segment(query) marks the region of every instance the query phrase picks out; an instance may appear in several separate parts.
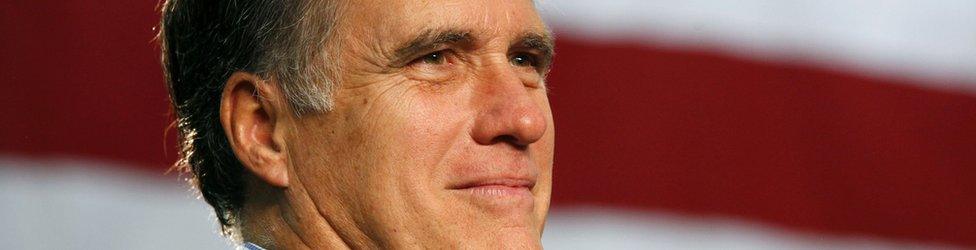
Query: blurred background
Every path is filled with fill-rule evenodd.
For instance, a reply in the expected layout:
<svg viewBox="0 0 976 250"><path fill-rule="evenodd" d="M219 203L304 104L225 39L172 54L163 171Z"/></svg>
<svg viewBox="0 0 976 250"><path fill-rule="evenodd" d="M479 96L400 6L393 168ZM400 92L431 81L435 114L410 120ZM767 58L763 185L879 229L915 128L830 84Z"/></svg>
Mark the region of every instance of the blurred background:
<svg viewBox="0 0 976 250"><path fill-rule="evenodd" d="M545 0L539 8L558 36L557 59L549 80L557 130L553 202L543 244L552 249L827 249L976 248L976 1L842 0L817 1L775 0L705 1L607 0ZM216 235L217 225L209 207L192 192L179 174L166 171L176 158L175 130L168 129L171 120L154 28L158 21L158 2L112 0L0 1L0 238L0 245L14 249L229 249L231 245Z"/></svg>

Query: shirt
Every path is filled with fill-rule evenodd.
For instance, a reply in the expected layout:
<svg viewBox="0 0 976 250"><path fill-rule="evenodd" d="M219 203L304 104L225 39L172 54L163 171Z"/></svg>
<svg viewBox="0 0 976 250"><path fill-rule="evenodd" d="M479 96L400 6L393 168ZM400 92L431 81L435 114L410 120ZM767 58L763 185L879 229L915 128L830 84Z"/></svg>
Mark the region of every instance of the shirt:
<svg viewBox="0 0 976 250"><path fill-rule="evenodd" d="M246 250L267 250L255 244L249 242L245 242L242 246L243 249Z"/></svg>

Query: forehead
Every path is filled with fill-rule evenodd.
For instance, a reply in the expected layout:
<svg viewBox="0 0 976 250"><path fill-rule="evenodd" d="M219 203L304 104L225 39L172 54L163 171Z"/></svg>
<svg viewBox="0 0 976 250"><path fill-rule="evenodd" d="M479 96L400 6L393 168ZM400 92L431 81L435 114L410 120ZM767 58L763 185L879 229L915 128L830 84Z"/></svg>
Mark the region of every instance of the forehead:
<svg viewBox="0 0 976 250"><path fill-rule="evenodd" d="M404 39L432 29L445 29L470 31L476 36L482 37L513 36L529 33L546 33L546 28L536 11L533 1L528 0L373 0L359 0L347 2L343 9L343 14L351 30L386 38L391 39Z"/></svg>

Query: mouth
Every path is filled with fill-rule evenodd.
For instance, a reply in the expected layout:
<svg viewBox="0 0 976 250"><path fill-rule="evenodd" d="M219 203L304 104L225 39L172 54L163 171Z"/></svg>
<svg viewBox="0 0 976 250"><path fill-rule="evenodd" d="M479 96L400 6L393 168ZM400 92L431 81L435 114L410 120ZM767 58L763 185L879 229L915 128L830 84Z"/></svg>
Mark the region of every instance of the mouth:
<svg viewBox="0 0 976 250"><path fill-rule="evenodd" d="M502 188L523 189L527 189L531 190L535 185L535 181L530 179L510 178L486 178L486 179L471 181L462 183L454 186L450 189L472 189L493 187Z"/></svg>
<svg viewBox="0 0 976 250"><path fill-rule="evenodd" d="M453 186L449 189L468 197L476 203L487 206L497 208L524 207L531 207L534 200L532 190L535 185L535 180L524 178L485 178L467 182L463 182L458 185Z"/></svg>

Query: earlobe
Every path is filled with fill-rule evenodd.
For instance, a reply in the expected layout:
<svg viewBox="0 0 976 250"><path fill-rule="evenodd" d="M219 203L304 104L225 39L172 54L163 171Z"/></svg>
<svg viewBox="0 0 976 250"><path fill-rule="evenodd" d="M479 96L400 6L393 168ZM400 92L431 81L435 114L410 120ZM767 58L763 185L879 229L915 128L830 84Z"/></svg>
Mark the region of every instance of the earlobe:
<svg viewBox="0 0 976 250"><path fill-rule="evenodd" d="M220 120L228 140L237 158L248 171L269 185L282 188L288 186L288 176L287 155L281 141L282 135L277 135L285 130L278 128L277 109L273 101L280 97L274 88L265 83L261 77L255 74L246 72L236 72L228 78L224 88L220 104Z"/></svg>

